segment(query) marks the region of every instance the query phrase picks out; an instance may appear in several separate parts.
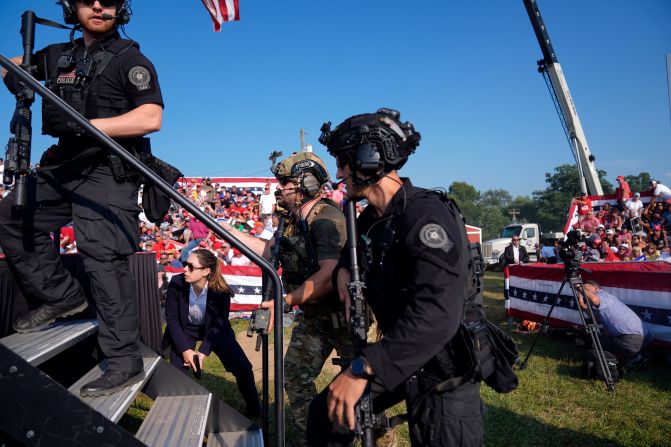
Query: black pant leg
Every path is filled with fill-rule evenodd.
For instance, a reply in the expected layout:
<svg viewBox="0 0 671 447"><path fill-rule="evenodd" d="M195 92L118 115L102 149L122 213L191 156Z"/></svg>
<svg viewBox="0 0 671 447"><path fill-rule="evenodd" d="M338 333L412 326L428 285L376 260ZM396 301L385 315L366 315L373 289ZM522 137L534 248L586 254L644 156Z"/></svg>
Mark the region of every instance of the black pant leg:
<svg viewBox="0 0 671 447"><path fill-rule="evenodd" d="M109 167L104 164L90 166L71 167L81 170L82 181L73 188L71 195L75 233L79 252L91 281L92 296L96 306L99 324L99 344L103 353L108 359L109 368L126 372L139 371L142 367L142 359L139 350L139 320L135 281L130 272L128 257L137 250L139 240L138 215L140 208L137 204L137 187L130 182L118 183L114 180Z"/></svg>
<svg viewBox="0 0 671 447"><path fill-rule="evenodd" d="M261 407L255 383L252 366L241 347L237 341L231 329L225 346L215 346L213 350L219 358L226 370L232 373L235 377L238 388L246 404L247 410L252 415L260 414Z"/></svg>
<svg viewBox="0 0 671 447"><path fill-rule="evenodd" d="M417 416L409 422L409 431L412 446L439 447L477 447L482 445L483 441L482 414L482 403L480 397L480 383L467 383L454 390L441 393L430 393L425 395L425 391L440 383L441 379L421 374L418 379L407 383L407 405L409 413L414 412Z"/></svg>
<svg viewBox="0 0 671 447"><path fill-rule="evenodd" d="M68 196L68 187L72 179L68 172L62 169L40 170L37 174L29 175L26 183L28 203L21 214L13 213L15 190L0 202L0 242L7 260L23 292L28 296L39 300L44 303L57 306L64 301L76 301L84 298L84 294L78 282L64 267L50 234L72 220L72 211Z"/></svg>

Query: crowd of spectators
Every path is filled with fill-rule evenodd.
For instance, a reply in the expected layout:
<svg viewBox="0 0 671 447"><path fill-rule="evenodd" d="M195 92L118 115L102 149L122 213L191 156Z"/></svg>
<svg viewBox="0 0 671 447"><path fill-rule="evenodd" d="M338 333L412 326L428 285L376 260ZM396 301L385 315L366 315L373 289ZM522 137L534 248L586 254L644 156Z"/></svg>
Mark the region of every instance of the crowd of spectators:
<svg viewBox="0 0 671 447"><path fill-rule="evenodd" d="M269 179L263 187L250 187L226 186L215 183L210 178L204 177L200 179L182 179L176 187L179 193L196 204L199 208L219 222L228 221L241 231L266 239L270 239L278 227L281 210L277 210L274 182ZM183 262L191 251L196 248L206 248L215 253L224 265L244 266L251 265L251 261L212 232L201 222L184 209L173 202L169 212L161 223L151 223L141 212L139 221L140 239L138 252L154 252L160 271L181 271ZM74 228L71 223L61 228L59 245L61 254L69 254L77 252ZM323 187L322 196L342 205L344 198L343 184L328 184ZM0 201L10 192L11 186L0 184ZM4 167L3 161L0 157L0 176ZM141 192L137 203L142 204Z"/></svg>
<svg viewBox="0 0 671 447"><path fill-rule="evenodd" d="M193 202L204 212L220 222L229 222L240 230L260 238L269 239L273 236L279 224L280 212L277 208L273 182L269 181L261 188L232 186L228 187L214 183L209 177L198 180L185 180L177 189L179 193ZM218 237L201 222L181 207L174 204L162 222L155 224L140 216L140 231L141 239L138 250L155 253L157 262L167 270L180 269L189 252L197 248L206 248L215 253L223 265L243 266L251 265L251 261L222 239ZM325 185L322 195L342 205L343 197L342 185Z"/></svg>
<svg viewBox="0 0 671 447"><path fill-rule="evenodd" d="M578 221L573 228L581 231L582 238L579 247L583 253L583 261L591 262L608 261L644 261L671 260L669 234L671 234L671 199L660 193L659 183L651 182L649 186L653 198L646 206L641 200L639 192L631 193L623 179L619 177L618 205L605 204L599 209L593 209L591 201L584 194L575 200L578 210ZM545 254L550 254L547 248ZM559 254L555 246L555 253Z"/></svg>
<svg viewBox="0 0 671 447"><path fill-rule="evenodd" d="M584 261L650 261L671 259L670 247L671 221L671 191L664 185L652 180L649 187L653 199L646 205L641 200L639 192L632 193L622 177L618 177L617 204L613 205L606 203L598 209L593 208L590 199L583 194L575 200L578 212L578 221L573 228L580 230L582 235L581 247ZM184 179L177 188L178 192L193 202L203 211L219 222L227 221L240 230L260 238L271 239L280 221L274 191L274 183L269 179L263 187L249 187L225 186L215 183L208 177L200 179ZM163 221L157 224L150 222L141 213L139 222L140 236L139 251L154 252L160 271L181 271L182 263L193 249L206 248L214 252L224 265L242 266L251 265L251 261L212 232L201 222L181 207L173 204ZM60 230L60 253L77 253L74 228L69 224ZM342 205L344 197L343 184L329 184L324 186L322 196ZM554 244L537 249L542 260L561 262L558 247ZM9 193L9 187L0 185L0 200ZM0 173L4 167L0 158Z"/></svg>

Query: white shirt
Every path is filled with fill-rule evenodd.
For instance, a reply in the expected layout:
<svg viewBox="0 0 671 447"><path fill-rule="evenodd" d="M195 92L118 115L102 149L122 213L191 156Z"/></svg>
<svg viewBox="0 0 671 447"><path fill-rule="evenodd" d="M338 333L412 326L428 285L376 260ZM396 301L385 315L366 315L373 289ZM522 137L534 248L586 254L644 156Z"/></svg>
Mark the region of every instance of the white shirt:
<svg viewBox="0 0 671 447"><path fill-rule="evenodd" d="M640 211L644 206L640 199L635 201L632 199L630 199L625 202L625 206L629 212L629 216L634 218L640 216Z"/></svg>
<svg viewBox="0 0 671 447"><path fill-rule="evenodd" d="M660 202L661 201L665 201L671 199L671 189L668 187L662 184L658 183L653 193L654 196L658 196Z"/></svg>
<svg viewBox="0 0 671 447"><path fill-rule="evenodd" d="M513 245L514 260L515 264L519 264L519 251L520 251L518 246Z"/></svg>
<svg viewBox="0 0 671 447"><path fill-rule="evenodd" d="M260 214L271 214L273 211L273 207L276 203L276 199L274 194L262 194L259 201L260 203Z"/></svg>
<svg viewBox="0 0 671 447"><path fill-rule="evenodd" d="M200 295L196 295L193 285L190 285L189 300L189 305L188 322L194 325L204 325L205 313L207 299L207 293L208 289L206 285L201 292Z"/></svg>
<svg viewBox="0 0 671 447"><path fill-rule="evenodd" d="M242 255L239 257L234 256L230 261L230 265L233 266L248 266L252 264L252 263L246 256Z"/></svg>

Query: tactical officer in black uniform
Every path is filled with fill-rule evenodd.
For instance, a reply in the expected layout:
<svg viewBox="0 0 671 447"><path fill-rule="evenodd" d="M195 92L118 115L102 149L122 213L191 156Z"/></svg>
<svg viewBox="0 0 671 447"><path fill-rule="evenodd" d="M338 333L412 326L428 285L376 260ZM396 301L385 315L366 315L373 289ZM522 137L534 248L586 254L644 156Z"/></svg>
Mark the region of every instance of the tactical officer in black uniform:
<svg viewBox="0 0 671 447"><path fill-rule="evenodd" d="M462 318L467 292L468 262L463 224L434 192L413 186L409 179L401 179L397 173L417 147L421 137L410 123L401 123L399 112L382 108L377 112L349 117L331 133L330 124L323 126L320 140L336 158L338 168L337 177L346 181L348 200L366 199L370 203L358 218L357 225L364 250L360 258L366 286L364 293L384 336L380 341L365 348L363 357L356 359L350 368L341 374L311 404L308 422L309 445L351 445L353 435L343 427L354 430L356 421L354 407L369 384L373 399L373 409L377 413L404 399L412 416L409 429L412 446L476 446L482 443L481 403L478 383L467 383L451 391L436 393L431 388L457 374L461 358L436 354L446 353L446 343L456 334ZM341 300L349 307L349 294L346 286L350 279L345 260L341 257L335 278Z"/></svg>
<svg viewBox="0 0 671 447"><path fill-rule="evenodd" d="M42 329L58 318L74 314L88 307L80 284L64 269L49 233L73 220L78 250L91 281L91 290L99 321L99 347L108 360L108 366L102 377L82 386L82 396L108 394L143 379L143 364L138 343L138 315L134 280L130 274L128 258L137 248L139 239L138 220L138 178L126 170L118 158L109 156L92 137L85 135L79 127L56 108L45 101L43 105L43 133L56 137L59 143L43 153L37 173L28 180L29 203L20 216L12 211L13 196L0 204L0 243L24 293L42 302L40 307L21 317L13 324L16 332L30 332ZM81 29L83 37L69 43L50 45L35 54L38 79L91 121L93 125L130 150L138 152L146 134L159 130L161 126L163 103L154 67L140 51L137 43L120 38L116 28L129 22L130 16L128 0L61 0L65 21ZM3 72L4 81L12 92L16 86L16 78Z"/></svg>

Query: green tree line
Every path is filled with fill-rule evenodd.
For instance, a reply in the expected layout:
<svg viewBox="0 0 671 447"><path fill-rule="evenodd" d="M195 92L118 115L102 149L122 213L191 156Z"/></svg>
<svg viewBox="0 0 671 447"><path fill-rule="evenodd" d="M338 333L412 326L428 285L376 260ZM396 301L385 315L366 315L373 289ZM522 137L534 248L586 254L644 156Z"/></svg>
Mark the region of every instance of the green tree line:
<svg viewBox="0 0 671 447"><path fill-rule="evenodd" d="M567 218L569 207L573 198L579 196L580 190L578 171L575 165L564 164L556 167L552 173L544 173L547 186L544 190L533 191L532 196L518 196L514 198L506 189L492 189L481 192L468 182L456 181L448 187L448 195L457 202L468 224L482 228L484 241L497 237L502 228L512 222L511 211L516 210L516 221L521 222L530 222L539 223L543 232L562 231ZM642 172L637 175L624 176L633 192L645 190L650 180L650 173ZM608 181L606 171L598 170L600 180L605 195L614 193L614 186Z"/></svg>

